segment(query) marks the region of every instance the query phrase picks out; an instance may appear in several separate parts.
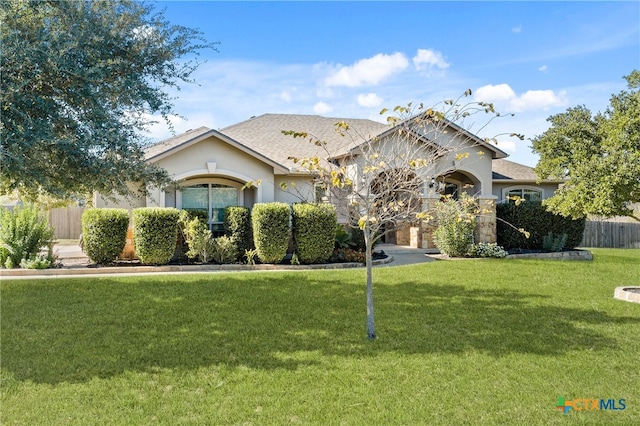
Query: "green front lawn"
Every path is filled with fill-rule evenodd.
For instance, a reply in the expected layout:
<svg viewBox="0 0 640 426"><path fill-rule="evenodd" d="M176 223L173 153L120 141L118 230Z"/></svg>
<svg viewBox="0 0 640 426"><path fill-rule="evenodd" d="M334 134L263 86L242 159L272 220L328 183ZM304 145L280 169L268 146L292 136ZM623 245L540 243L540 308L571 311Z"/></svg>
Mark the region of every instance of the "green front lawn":
<svg viewBox="0 0 640 426"><path fill-rule="evenodd" d="M412 266L374 269L378 341L366 341L365 324L365 270L225 273L137 277L1 280L1 424L37 425L118 424L361 424L365 425L464 424L640 424L640 305L612 299L615 286L640 285L640 250L599 250L594 250L594 262L570 262L527 260L482 260L442 261ZM571 411L566 415L554 408L558 398L625 399L626 410Z"/></svg>

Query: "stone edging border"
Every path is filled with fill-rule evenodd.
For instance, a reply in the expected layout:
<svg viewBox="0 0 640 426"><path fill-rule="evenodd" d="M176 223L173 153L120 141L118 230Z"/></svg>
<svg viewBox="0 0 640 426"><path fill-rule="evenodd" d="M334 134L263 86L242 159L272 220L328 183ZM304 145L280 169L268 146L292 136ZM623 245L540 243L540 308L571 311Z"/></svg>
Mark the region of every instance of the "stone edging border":
<svg viewBox="0 0 640 426"><path fill-rule="evenodd" d="M244 271L288 271L311 270L331 270L363 267L361 263L350 262L344 263L301 265L281 265L271 264L251 265L231 264L219 265L215 264L197 265L180 265L146 266L94 267L80 266L38 270L30 269L22 269L0 270L0 277L4 278L19 277L30 277L34 278L52 276L57 276L111 274L128 274L174 272L185 272ZM387 258L372 261L374 266L392 262L395 258L390 254Z"/></svg>
<svg viewBox="0 0 640 426"><path fill-rule="evenodd" d="M640 288L635 286L626 286L624 287L616 287L614 294L614 298L625 301L631 302L640 303L640 293L626 291L630 288L636 289Z"/></svg>
<svg viewBox="0 0 640 426"><path fill-rule="evenodd" d="M538 253L516 254L506 256L506 258L511 259L524 259L528 258L543 259L570 260L578 260L591 261L593 260L593 256L591 252L587 250L572 250L568 251L548 253Z"/></svg>

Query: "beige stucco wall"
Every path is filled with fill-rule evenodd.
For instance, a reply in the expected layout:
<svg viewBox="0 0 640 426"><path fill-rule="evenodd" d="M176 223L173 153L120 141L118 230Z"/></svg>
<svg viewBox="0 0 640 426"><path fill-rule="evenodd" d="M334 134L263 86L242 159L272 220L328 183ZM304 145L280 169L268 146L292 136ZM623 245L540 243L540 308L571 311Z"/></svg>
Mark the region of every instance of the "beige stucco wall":
<svg viewBox="0 0 640 426"><path fill-rule="evenodd" d="M274 201L282 202L290 204L297 203L305 201L310 202L315 202L315 192L313 182L311 178L307 176L276 176L275 181L275 192ZM287 187L283 188L282 183Z"/></svg>
<svg viewBox="0 0 640 426"><path fill-rule="evenodd" d="M128 199L123 197L116 197L115 200L110 200L106 197L98 193L94 193L93 202L93 206L97 208L124 208L130 210L141 207L146 207L146 202L145 197L129 197ZM135 193L137 193L140 186L132 183L127 186Z"/></svg>
<svg viewBox="0 0 640 426"><path fill-rule="evenodd" d="M225 178L244 184L250 181L261 183L256 185L254 202L269 202L275 200L275 192L274 171L273 167L234 147L212 136L157 160L156 164L166 169L173 178L180 183L185 183L192 179L205 178ZM162 199L164 195L156 188L153 193L156 204L150 200L146 201L155 205L163 205Z"/></svg>

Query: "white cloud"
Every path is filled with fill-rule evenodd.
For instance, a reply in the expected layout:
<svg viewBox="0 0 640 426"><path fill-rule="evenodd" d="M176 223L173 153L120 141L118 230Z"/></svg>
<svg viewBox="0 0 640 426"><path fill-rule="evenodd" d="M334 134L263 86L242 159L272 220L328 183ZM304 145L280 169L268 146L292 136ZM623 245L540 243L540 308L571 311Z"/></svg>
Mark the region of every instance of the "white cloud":
<svg viewBox="0 0 640 426"><path fill-rule="evenodd" d="M512 99L516 97L515 93L508 84L500 84L498 85L487 85L479 88L475 90L475 98L477 101L488 102L492 102L503 101Z"/></svg>
<svg viewBox="0 0 640 426"><path fill-rule="evenodd" d="M518 96L508 84L500 84L498 85L488 85L478 88L475 92L475 97L476 101L499 103L509 110L504 112L521 112L527 110L532 110L541 109L546 110L553 107L559 107L566 104L566 93L562 92L556 93L552 90L530 90Z"/></svg>
<svg viewBox="0 0 640 426"><path fill-rule="evenodd" d="M324 81L326 86L335 86L358 87L369 85L375 86L391 76L405 69L408 65L408 61L405 55L399 52L390 55L384 54L378 54L370 58L362 59L350 66L342 66Z"/></svg>
<svg viewBox="0 0 640 426"><path fill-rule="evenodd" d="M417 70L422 70L430 68L434 66L440 69L445 69L449 67L449 65L443 57L442 53L440 52L428 49L418 49L416 56L412 58L414 65Z"/></svg>
<svg viewBox="0 0 640 426"><path fill-rule="evenodd" d="M539 67L538 70L544 73L547 73L548 69L547 65L543 65Z"/></svg>
<svg viewBox="0 0 640 426"><path fill-rule="evenodd" d="M515 111L519 111L539 109L547 109L553 107L558 107L564 105L565 102L564 97L564 93L557 94L552 90L530 90L515 99L511 100L511 104L513 105Z"/></svg>
<svg viewBox="0 0 640 426"><path fill-rule="evenodd" d="M373 107L380 106L384 100L375 93L369 93L367 94L361 94L357 96L357 101L360 106L367 107Z"/></svg>
<svg viewBox="0 0 640 426"><path fill-rule="evenodd" d="M321 87L316 90L316 96L322 98L331 98L335 96L334 92L331 88Z"/></svg>
<svg viewBox="0 0 640 426"><path fill-rule="evenodd" d="M291 102L292 98L291 93L290 95L289 91L282 91L280 95L280 99L286 102Z"/></svg>
<svg viewBox="0 0 640 426"><path fill-rule="evenodd" d="M522 25L518 25L520 26L514 27L512 28L512 32L517 34L521 33L522 29Z"/></svg>
<svg viewBox="0 0 640 426"><path fill-rule="evenodd" d="M313 110L316 114L325 114L329 113L333 111L333 108L329 105L323 102L319 102L314 105Z"/></svg>

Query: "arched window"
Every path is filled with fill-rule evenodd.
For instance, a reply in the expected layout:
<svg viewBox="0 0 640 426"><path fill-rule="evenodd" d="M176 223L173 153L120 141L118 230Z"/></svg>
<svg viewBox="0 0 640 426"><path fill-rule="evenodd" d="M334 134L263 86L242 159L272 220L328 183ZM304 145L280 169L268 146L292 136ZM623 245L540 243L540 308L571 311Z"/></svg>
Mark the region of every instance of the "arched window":
<svg viewBox="0 0 640 426"><path fill-rule="evenodd" d="M207 217L207 221L213 233L217 234L223 231L224 217L224 211L226 207L233 206L242 205L242 191L240 191L240 185L234 182L216 183L209 182L205 183L197 183L197 181L181 188L179 192L180 204L176 207L186 210L203 212L201 213Z"/></svg>
<svg viewBox="0 0 640 426"><path fill-rule="evenodd" d="M512 187L503 189L503 200L509 200L509 202L515 202L515 198L518 197L527 201L541 201L543 197L543 193L541 189L533 187Z"/></svg>

